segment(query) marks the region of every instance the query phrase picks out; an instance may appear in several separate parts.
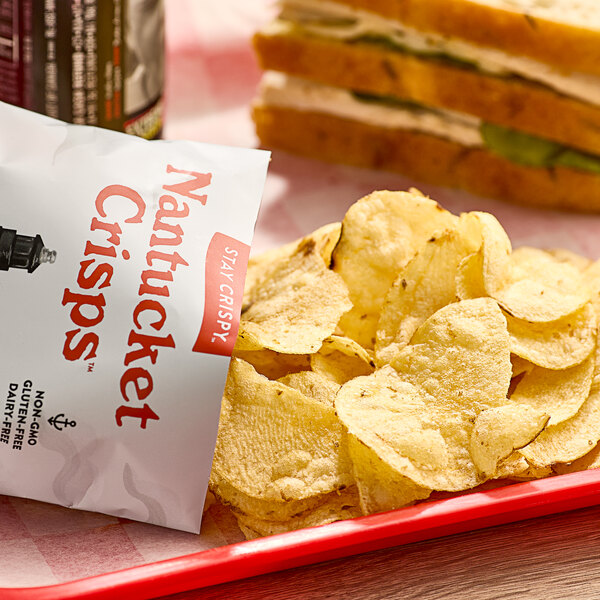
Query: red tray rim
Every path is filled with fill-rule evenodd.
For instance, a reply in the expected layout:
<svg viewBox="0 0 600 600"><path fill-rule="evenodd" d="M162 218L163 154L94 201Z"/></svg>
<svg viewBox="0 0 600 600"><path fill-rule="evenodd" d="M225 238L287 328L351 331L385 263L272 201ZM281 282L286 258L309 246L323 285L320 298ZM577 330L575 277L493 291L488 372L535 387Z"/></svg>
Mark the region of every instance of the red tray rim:
<svg viewBox="0 0 600 600"><path fill-rule="evenodd" d="M392 511L232 544L187 555L76 580L47 586L23 588L0 588L0 596L5 600L95 600L115 597L115 593L132 600L158 597L229 582L249 577L375 550L584 507L600 504L600 468L499 487L431 501Z"/></svg>

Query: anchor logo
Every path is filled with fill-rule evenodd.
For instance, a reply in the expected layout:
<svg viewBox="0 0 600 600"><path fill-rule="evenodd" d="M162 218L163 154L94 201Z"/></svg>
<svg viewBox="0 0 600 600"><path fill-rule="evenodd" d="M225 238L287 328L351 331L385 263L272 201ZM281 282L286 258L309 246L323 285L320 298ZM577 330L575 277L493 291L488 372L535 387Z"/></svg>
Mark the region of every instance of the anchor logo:
<svg viewBox="0 0 600 600"><path fill-rule="evenodd" d="M64 416L64 412L54 416L48 419L48 421L56 430L61 431L68 427L75 427L77 424L75 420L70 420Z"/></svg>

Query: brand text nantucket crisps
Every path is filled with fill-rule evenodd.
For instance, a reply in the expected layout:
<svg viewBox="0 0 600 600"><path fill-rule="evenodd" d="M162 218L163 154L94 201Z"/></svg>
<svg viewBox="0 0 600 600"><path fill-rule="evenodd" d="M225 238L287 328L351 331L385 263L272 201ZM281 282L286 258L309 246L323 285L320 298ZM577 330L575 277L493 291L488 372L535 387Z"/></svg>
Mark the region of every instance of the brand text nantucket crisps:
<svg viewBox="0 0 600 600"><path fill-rule="evenodd" d="M247 260L268 163L269 153L186 142L152 142L100 129L69 125L0 103L0 184L2 191L0 242L0 323L3 333L3 363L0 372L0 492L198 532L217 431L218 418L229 358L237 334Z"/></svg>

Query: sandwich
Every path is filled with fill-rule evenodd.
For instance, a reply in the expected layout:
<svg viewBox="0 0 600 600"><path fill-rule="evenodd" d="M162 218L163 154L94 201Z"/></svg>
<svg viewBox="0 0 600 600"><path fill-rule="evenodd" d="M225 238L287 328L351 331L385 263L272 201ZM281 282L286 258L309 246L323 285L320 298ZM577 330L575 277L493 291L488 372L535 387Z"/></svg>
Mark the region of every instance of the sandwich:
<svg viewBox="0 0 600 600"><path fill-rule="evenodd" d="M399 172L422 182L464 189L475 194L529 205L600 212L600 2L589 0L281 0L277 18L255 35L254 44L261 67L266 71L253 107L253 119L262 145L329 161Z"/></svg>

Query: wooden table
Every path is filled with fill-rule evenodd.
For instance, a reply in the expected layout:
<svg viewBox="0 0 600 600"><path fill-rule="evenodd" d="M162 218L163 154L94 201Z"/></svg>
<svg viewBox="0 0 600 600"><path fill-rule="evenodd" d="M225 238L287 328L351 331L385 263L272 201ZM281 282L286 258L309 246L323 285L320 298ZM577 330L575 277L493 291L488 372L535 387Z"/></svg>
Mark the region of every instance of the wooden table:
<svg viewBox="0 0 600 600"><path fill-rule="evenodd" d="M200 590L169 596L169 600L215 599L242 600L324 600L387 600L398 599L439 600L452 598L473 600L520 599L563 600L567 598L588 599L600 598L600 507L583 509L379 551L256 577Z"/></svg>

